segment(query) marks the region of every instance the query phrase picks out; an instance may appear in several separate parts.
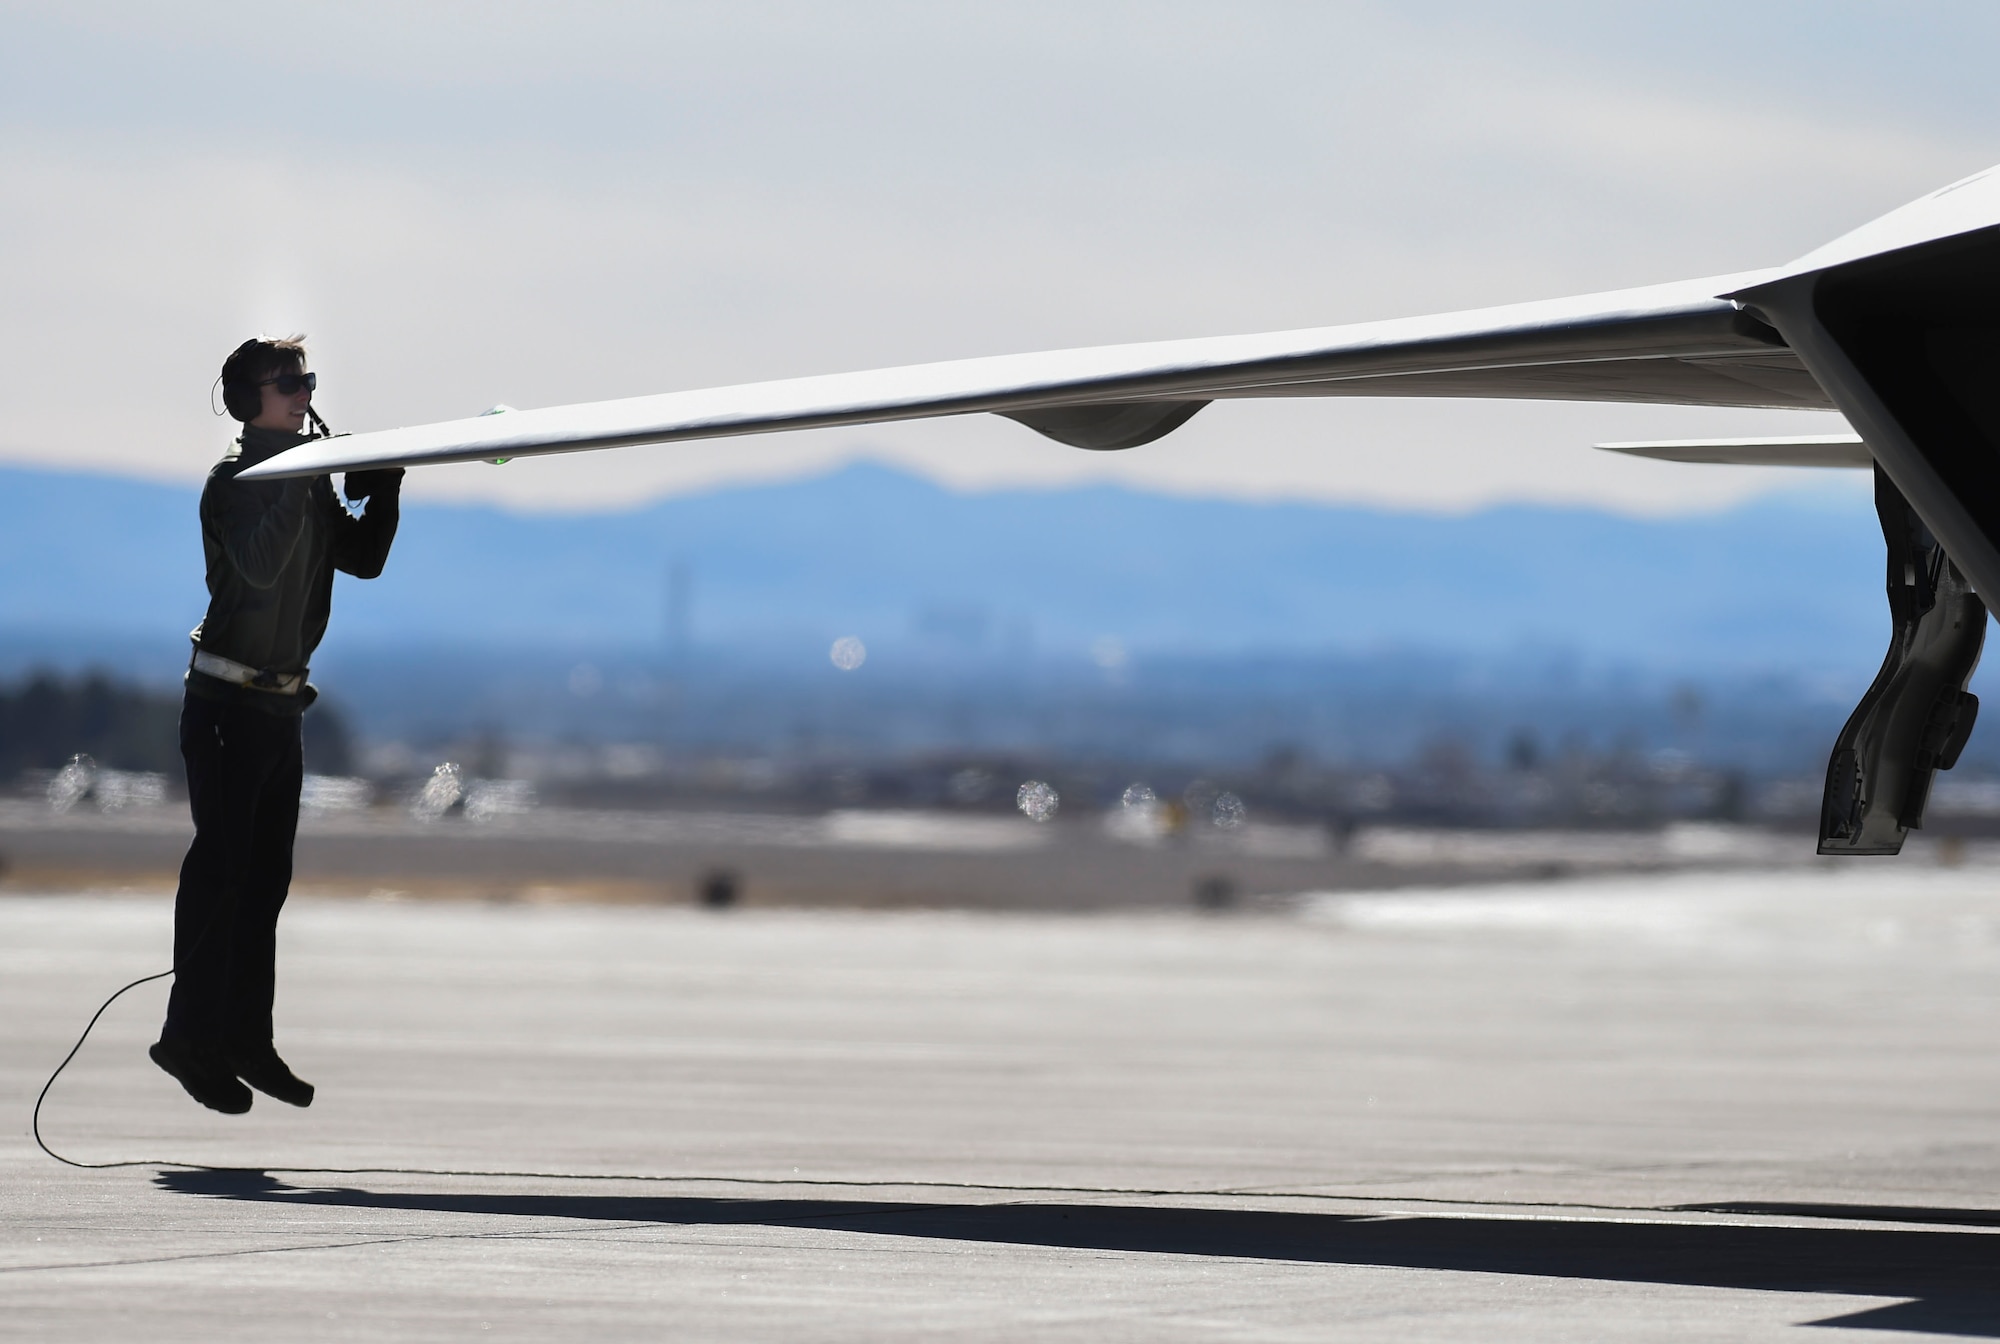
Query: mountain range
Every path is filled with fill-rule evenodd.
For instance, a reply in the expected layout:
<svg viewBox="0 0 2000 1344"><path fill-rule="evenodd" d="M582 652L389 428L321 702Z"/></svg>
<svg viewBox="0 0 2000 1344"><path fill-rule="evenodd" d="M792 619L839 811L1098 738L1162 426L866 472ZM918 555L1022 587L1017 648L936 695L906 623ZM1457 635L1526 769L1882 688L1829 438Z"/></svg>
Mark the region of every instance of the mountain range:
<svg viewBox="0 0 2000 1344"><path fill-rule="evenodd" d="M373 583L341 581L327 654L416 647L645 652L677 643L823 664L831 640L852 634L878 659L1222 657L1269 653L1349 656L1399 650L1485 658L1537 651L1657 670L1769 670L1866 678L1886 636L1880 536L1864 492L1819 487L1694 517L1636 518L1585 509L1515 505L1448 517L1351 506L1180 498L1109 486L964 494L878 465L860 464L815 478L714 490L613 513L566 515L423 503L408 505L388 574ZM195 488L19 467L0 470L0 637L14 660L115 645L176 647L204 609Z"/></svg>

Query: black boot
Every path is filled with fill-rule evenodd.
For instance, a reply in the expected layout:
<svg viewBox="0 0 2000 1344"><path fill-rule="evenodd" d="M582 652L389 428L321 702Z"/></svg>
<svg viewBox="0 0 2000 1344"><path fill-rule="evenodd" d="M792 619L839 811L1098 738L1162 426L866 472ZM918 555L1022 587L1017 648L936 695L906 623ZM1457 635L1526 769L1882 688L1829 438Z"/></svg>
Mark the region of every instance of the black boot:
<svg viewBox="0 0 2000 1344"><path fill-rule="evenodd" d="M235 1048L224 1053L227 1064L242 1081L272 1097L298 1107L308 1107L314 1098L314 1086L296 1077L268 1041L250 1045Z"/></svg>
<svg viewBox="0 0 2000 1344"><path fill-rule="evenodd" d="M199 1047L180 1037L164 1036L149 1049L149 1058L180 1083L188 1094L204 1106L226 1114L244 1114L252 1108L252 1094L236 1077L233 1070L211 1049Z"/></svg>

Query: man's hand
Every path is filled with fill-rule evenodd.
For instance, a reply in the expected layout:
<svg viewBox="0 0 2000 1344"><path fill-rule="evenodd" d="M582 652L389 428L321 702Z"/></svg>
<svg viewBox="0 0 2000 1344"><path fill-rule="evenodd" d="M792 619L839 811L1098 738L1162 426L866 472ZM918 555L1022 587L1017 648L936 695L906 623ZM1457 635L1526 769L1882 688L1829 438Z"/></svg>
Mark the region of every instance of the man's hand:
<svg viewBox="0 0 2000 1344"><path fill-rule="evenodd" d="M349 502L359 502L374 496L393 496L398 494L405 470L397 467L346 472L343 479L342 492Z"/></svg>

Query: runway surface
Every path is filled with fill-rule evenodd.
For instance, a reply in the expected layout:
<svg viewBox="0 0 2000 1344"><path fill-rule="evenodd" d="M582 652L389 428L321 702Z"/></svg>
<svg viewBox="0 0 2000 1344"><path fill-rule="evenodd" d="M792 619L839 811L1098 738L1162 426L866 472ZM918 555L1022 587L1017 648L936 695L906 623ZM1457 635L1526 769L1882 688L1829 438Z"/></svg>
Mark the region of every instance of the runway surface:
<svg viewBox="0 0 2000 1344"><path fill-rule="evenodd" d="M116 1006L44 1112L51 1142L82 1161L161 1159L177 1164L78 1172L43 1158L25 1134L33 1092L104 992L164 963L166 895L11 897L0 900L0 1100L12 1118L0 1154L0 1337L31 1339L1399 1340L1804 1339L1800 1327L2000 1337L2000 1073L1994 1027L2000 980L2000 870L1868 863L1756 875L1698 874L1300 899L1282 913L1064 916L298 901L282 928L280 1043L322 1096L304 1113L264 1099L241 1120L201 1112L144 1059L165 991L149 985Z"/></svg>

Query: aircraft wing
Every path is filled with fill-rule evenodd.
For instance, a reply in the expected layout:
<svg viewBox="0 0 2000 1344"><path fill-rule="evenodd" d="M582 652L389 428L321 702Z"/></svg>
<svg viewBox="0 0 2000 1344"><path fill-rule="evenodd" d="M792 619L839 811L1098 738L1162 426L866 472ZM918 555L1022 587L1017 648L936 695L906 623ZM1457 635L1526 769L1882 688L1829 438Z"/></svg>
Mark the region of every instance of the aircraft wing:
<svg viewBox="0 0 2000 1344"><path fill-rule="evenodd" d="M1547 399L1839 410L1853 433L1818 437L1605 445L1618 451L1682 461L1871 467L1884 544L1893 640L1876 680L1835 744L1821 810L1821 854L1894 854L1921 821L1935 773L1954 765L1977 716L1978 698L1967 689L1984 643L1988 598L2000 589L2000 283L2000 166L1951 183L1784 266L1760 272L1435 317L1258 335L1058 351L790 380L505 414L305 443L241 473L251 478L472 460L983 412L1002 414L1062 443L1095 450L1134 447L1165 435L1215 399L1286 396L1403 396Z"/></svg>
<svg viewBox="0 0 2000 1344"><path fill-rule="evenodd" d="M502 459L612 447L987 412L1002 414L1070 446L1105 450L1138 446L1168 433L1214 399L1315 396L1504 398L1819 409L1834 405L1777 332L1722 295L1756 286L1767 276L1760 272L1447 315L1257 335L1182 340L983 358L751 384L498 414L310 442L244 471L244 477L273 477L367 468Z"/></svg>

